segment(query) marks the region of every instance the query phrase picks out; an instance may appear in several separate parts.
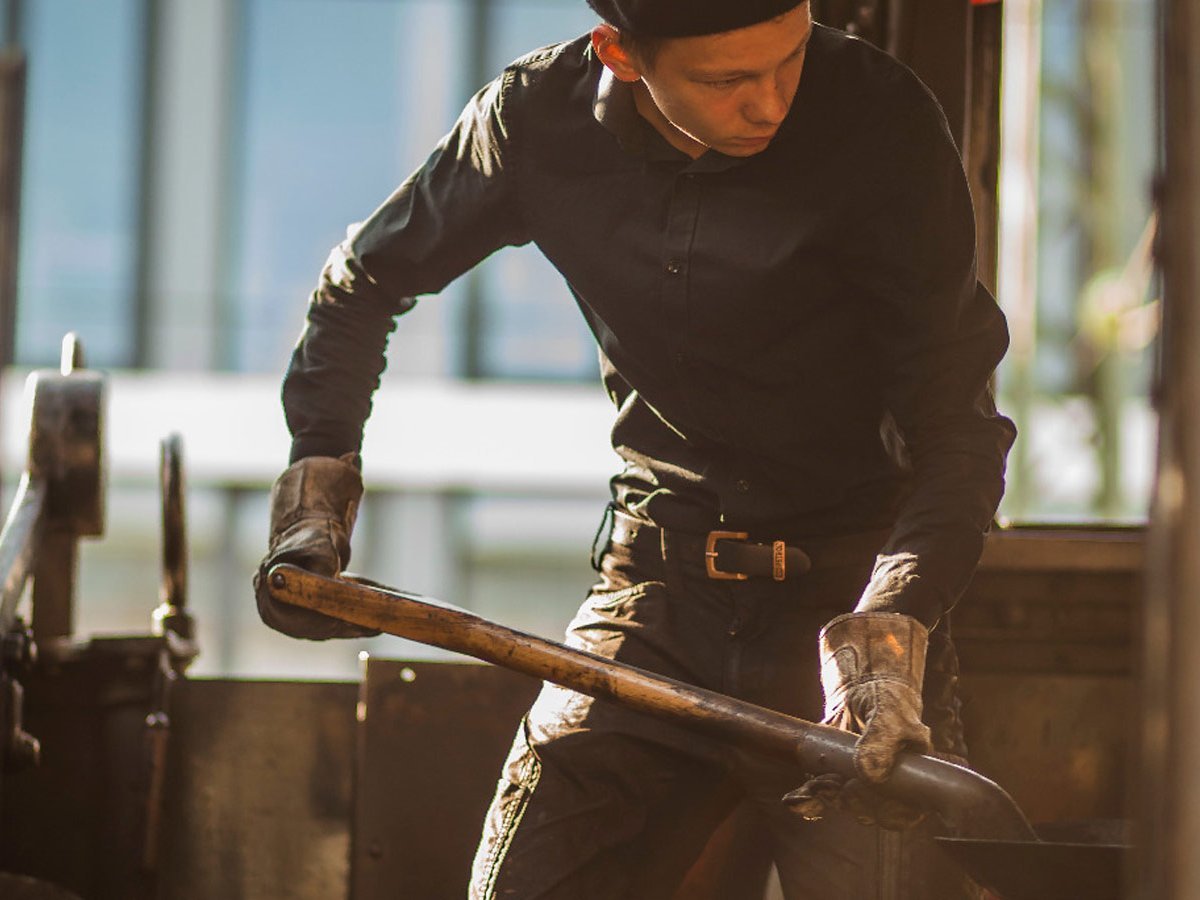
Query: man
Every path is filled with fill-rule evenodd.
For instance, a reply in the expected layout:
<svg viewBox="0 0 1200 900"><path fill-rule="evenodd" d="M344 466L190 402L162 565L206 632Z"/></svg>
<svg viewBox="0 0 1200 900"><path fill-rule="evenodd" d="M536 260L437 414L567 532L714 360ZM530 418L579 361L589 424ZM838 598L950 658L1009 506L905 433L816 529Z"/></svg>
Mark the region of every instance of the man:
<svg viewBox="0 0 1200 900"><path fill-rule="evenodd" d="M784 711L860 732L857 782L809 781L738 750L548 685L519 729L488 817L473 871L472 897L668 897L712 828L735 802L748 801L764 821L788 898L904 896L948 900L967 888L928 866L928 842L854 822L912 823L906 812L875 801L868 785L885 780L902 749L963 754L953 689L956 667L943 622L971 576L1001 494L1004 460L1015 431L995 410L986 384L1008 341L1003 318L975 277L973 215L959 159L938 105L910 71L869 45L813 23L808 3L794 0L588 0L604 21L587 36L519 59L476 96L428 161L331 255L283 386L293 459L273 493L271 563L288 559L331 574L344 566L361 484L356 453L394 318L502 246L534 241L564 276L599 344L605 386L618 411L612 440L624 463L594 556L600 578L567 631L574 646ZM321 638L362 632L306 611L273 607L260 590L263 620L292 635Z"/></svg>

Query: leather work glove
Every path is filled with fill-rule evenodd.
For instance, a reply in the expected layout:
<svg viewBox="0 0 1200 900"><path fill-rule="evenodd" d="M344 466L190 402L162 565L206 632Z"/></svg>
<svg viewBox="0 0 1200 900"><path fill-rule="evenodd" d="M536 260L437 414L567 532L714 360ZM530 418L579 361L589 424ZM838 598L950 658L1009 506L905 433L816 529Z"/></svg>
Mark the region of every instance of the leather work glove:
<svg viewBox="0 0 1200 900"><path fill-rule="evenodd" d="M826 701L824 723L861 735L857 743L855 767L860 777L848 781L836 775L819 775L783 798L785 804L806 819L818 819L834 808L847 810L861 822L898 830L917 824L924 816L924 811L884 797L872 787L887 781L900 751L909 750L924 753L932 751L930 729L921 722L923 680L929 631L916 619L899 613L851 613L835 618L822 631L820 638L822 678Z"/></svg>
<svg viewBox="0 0 1200 900"><path fill-rule="evenodd" d="M292 563L316 574L335 576L343 570L350 558L350 537L364 487L358 469L353 463L354 453L338 457L307 457L292 464L276 480L271 492L270 535L268 552L253 580L260 617L269 627L293 637L315 640L375 636L378 632L310 610L274 602L270 596L266 581L270 567L280 563Z"/></svg>

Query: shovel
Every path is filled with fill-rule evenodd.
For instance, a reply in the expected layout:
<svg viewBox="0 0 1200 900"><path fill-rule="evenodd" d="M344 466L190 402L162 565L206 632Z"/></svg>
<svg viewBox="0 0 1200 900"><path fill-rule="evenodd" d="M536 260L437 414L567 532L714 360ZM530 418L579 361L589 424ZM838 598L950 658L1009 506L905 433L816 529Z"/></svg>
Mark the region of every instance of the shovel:
<svg viewBox="0 0 1200 900"><path fill-rule="evenodd" d="M451 605L349 576L330 579L285 563L272 567L267 578L272 598L380 631L463 654L667 720L682 727L792 763L802 772L855 776L854 755L856 736L829 726L816 724L502 626ZM881 790L898 800L935 810L947 827L948 837L937 839L970 876L1004 900L1120 900L1122 846L1062 843L1041 840L1012 798L998 785L972 770L927 756L906 752Z"/></svg>

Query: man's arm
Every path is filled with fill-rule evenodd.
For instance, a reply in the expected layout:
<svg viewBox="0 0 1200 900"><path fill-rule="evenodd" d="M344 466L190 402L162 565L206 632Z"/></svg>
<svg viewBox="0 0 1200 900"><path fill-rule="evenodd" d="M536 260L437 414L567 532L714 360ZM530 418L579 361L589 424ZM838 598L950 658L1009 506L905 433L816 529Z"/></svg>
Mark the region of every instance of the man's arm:
<svg viewBox="0 0 1200 900"><path fill-rule="evenodd" d="M283 381L283 404L293 440L290 460L294 462L310 455L337 456L360 451L363 426L371 410L371 398L385 367L385 348L396 317L415 306L417 296L437 292L500 247L528 242L516 201L515 146L511 130L510 77L507 73L480 91L467 106L452 131L438 145L426 163L330 254L310 303L306 324Z"/></svg>
<svg viewBox="0 0 1200 900"><path fill-rule="evenodd" d="M285 416L293 438L288 469L278 478L272 492L269 547L255 580L258 609L265 624L292 636L313 639L362 636L369 633L314 612L275 605L266 589L265 576L272 565L287 561L330 576L343 570L349 561L351 532L362 491L359 455L364 424L386 363L385 348L397 316L413 308L417 294L434 293L501 246L526 242L515 197L514 154L505 108L510 78L507 74L478 93L426 163L330 255L310 302L306 324L288 367L282 391Z"/></svg>
<svg viewBox="0 0 1200 900"><path fill-rule="evenodd" d="M942 115L932 97L913 78L881 132L873 128L878 163L868 174L863 216L852 239L848 272L870 306L873 347L887 402L912 473L910 493L855 610L828 623L820 638L826 721L859 734L855 765L868 783L887 779L901 750L930 751L931 733L921 719L928 631L958 600L974 571L1003 490L1005 459L1016 430L994 407L988 382L1007 345L1007 330L1000 309L976 280L974 218L963 169ZM811 788L797 797L799 811L810 816L828 804Z"/></svg>
<svg viewBox="0 0 1200 900"><path fill-rule="evenodd" d="M961 163L939 110L928 97L928 102L902 111L878 184L877 211L863 226L859 278L873 300L876 345L885 379L888 404L912 467L912 489L856 609L862 611L904 613L930 627L957 602L972 576L1002 494L1006 455L1017 433L1011 422L997 413L988 382L1008 345L1007 327L997 304L976 279L974 215Z"/></svg>

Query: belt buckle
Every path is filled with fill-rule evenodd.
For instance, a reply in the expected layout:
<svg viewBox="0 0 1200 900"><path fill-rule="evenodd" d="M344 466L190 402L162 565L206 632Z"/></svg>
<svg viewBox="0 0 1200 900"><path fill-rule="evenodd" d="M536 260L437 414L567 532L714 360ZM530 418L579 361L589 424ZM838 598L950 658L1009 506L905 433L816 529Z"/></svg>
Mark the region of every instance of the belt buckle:
<svg viewBox="0 0 1200 900"><path fill-rule="evenodd" d="M707 536L704 550L706 573L710 579L723 580L735 580L739 581L748 580L748 575L743 573L722 571L716 568L716 562L718 554L716 543L721 540L736 540L745 541L749 536L747 532L717 531L711 531Z"/></svg>

